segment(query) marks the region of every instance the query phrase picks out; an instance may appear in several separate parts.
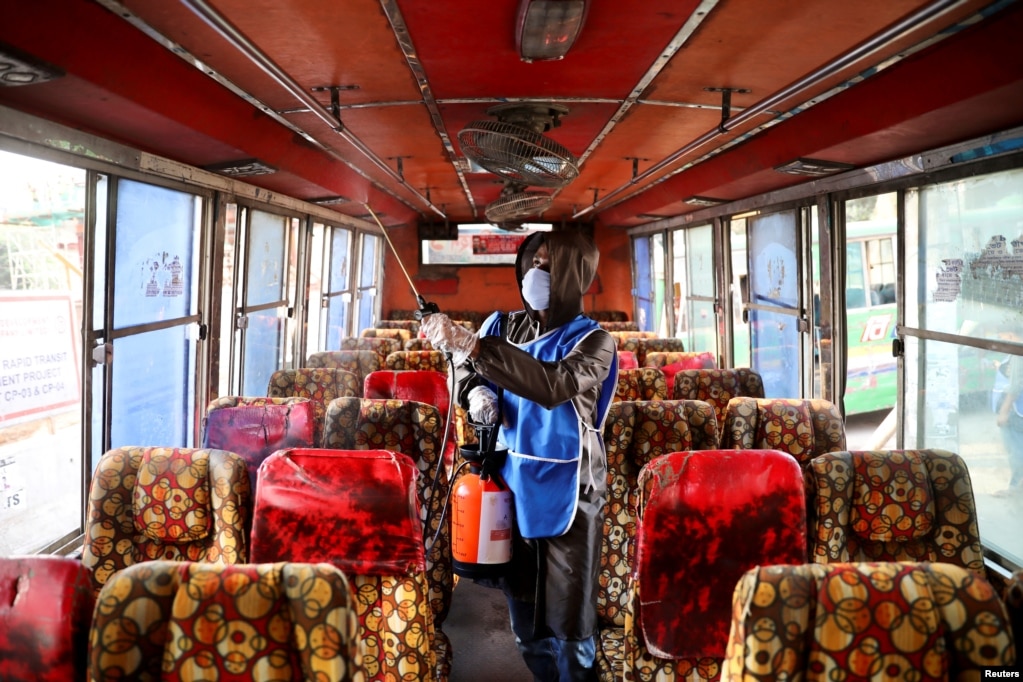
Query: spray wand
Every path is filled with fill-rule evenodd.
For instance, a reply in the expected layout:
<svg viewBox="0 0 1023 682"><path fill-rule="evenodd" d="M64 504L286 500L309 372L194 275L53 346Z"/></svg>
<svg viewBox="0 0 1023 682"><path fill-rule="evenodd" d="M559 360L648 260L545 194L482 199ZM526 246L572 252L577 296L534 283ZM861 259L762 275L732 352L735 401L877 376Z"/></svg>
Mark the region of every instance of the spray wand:
<svg viewBox="0 0 1023 682"><path fill-rule="evenodd" d="M394 246L389 237L388 233L375 213L367 203L363 204L379 227L385 238L392 252L410 286L419 307L414 313L414 316L417 321L421 321L425 316L440 312L439 307L434 303L426 301L423 296L419 294L412 280Z"/></svg>

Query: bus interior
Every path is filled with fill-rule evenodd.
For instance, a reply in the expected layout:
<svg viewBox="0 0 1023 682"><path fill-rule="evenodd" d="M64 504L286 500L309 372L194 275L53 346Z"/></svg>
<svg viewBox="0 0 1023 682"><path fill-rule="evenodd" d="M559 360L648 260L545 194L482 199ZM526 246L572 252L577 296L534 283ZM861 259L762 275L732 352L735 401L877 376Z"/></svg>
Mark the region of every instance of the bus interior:
<svg viewBox="0 0 1023 682"><path fill-rule="evenodd" d="M376 365L355 369L354 392L363 399L366 373L387 368L450 370L421 355L391 360L390 352L426 352L415 331L426 303L475 331L490 312L523 308L512 265L516 248L534 230L580 230L602 253L597 275L584 297L585 313L615 335L621 356L644 368L645 352L702 356L651 361L668 381L657 397L669 402L674 372L695 367L755 371L765 400L793 400L841 432L842 452L936 452L954 455L958 510L974 520L951 523L933 561L949 560L962 543L978 549L970 567L1003 595L1022 585L1023 429L999 412L1011 369L1023 361L1023 115L1023 3L1016 0L646 0L615 3L592 0L35 0L4 3L0 33L0 561L48 554L87 560L98 547L92 498L110 480L96 473L106 454L133 447L206 448L219 408L285 405L282 373L330 369L329 353L386 348ZM498 593L464 583L433 603L453 642L454 668L407 672L406 678L482 679L472 666L489 665L491 680L523 679ZM467 649L501 632L508 662L487 663L491 648ZM712 450L746 449L722 426ZM628 570L605 578L625 605ZM328 426L319 412L306 444L321 443ZM468 613L458 590L487 606ZM601 679L622 679L618 661L602 671ZM424 515L437 500L419 490ZM822 532L811 512L806 535Z"/></svg>

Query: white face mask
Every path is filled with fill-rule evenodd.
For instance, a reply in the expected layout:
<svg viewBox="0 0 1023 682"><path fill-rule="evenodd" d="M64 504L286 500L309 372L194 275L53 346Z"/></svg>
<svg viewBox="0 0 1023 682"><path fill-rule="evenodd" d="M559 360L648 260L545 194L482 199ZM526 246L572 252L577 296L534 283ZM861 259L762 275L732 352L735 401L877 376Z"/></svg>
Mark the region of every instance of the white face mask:
<svg viewBox="0 0 1023 682"><path fill-rule="evenodd" d="M548 310L550 301L550 274L546 271L536 268L532 268L525 273L522 282L522 291L523 297L530 307L535 310Z"/></svg>

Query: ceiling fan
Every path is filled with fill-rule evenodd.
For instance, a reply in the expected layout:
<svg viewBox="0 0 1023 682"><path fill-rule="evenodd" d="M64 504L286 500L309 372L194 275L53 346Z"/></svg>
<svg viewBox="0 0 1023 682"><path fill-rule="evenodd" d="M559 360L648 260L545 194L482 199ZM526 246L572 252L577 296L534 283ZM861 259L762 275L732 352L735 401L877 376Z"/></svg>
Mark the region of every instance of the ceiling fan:
<svg viewBox="0 0 1023 682"><path fill-rule="evenodd" d="M473 121L457 134L464 155L479 166L517 185L556 188L564 187L579 175L578 161L567 148L542 133L560 125L560 117L568 113L568 108L561 105L511 103L497 105L488 109L486 113L498 119Z"/></svg>

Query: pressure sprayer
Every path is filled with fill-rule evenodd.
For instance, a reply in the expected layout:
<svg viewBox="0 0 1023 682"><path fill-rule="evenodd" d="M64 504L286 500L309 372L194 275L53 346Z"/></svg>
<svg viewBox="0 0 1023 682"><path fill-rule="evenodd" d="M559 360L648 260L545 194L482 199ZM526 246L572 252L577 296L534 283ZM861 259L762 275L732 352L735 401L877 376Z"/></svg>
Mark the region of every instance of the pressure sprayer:
<svg viewBox="0 0 1023 682"><path fill-rule="evenodd" d="M450 492L453 496L452 521L452 547L453 569L457 575L468 578L497 577L511 560L513 511L511 491L500 477L499 471L508 451L505 447L496 447L497 425L472 424L477 434L477 444L467 444L458 450L465 461L456 472L457 486ZM416 320L441 311L437 305L424 299L417 290L388 235L387 231L369 205L364 204L378 226L410 286L419 306L414 315ZM442 449L447 444L455 392L451 389L447 423L442 440ZM435 494L443 457L439 457L431 489L431 497ZM457 473L466 465L470 471L459 478ZM440 527L427 550L431 549L440 533ZM444 523L443 516L450 498L445 503L440 524ZM452 363L451 354L447 352L448 362ZM456 369L451 366L451 377Z"/></svg>
<svg viewBox="0 0 1023 682"><path fill-rule="evenodd" d="M498 472L507 454L507 448L496 445L497 425L472 424L477 434L477 443L463 445L459 451L469 468L468 472L459 477L453 492L452 511L452 547L453 569L457 575L468 578L497 578L511 561L513 512L512 494Z"/></svg>

